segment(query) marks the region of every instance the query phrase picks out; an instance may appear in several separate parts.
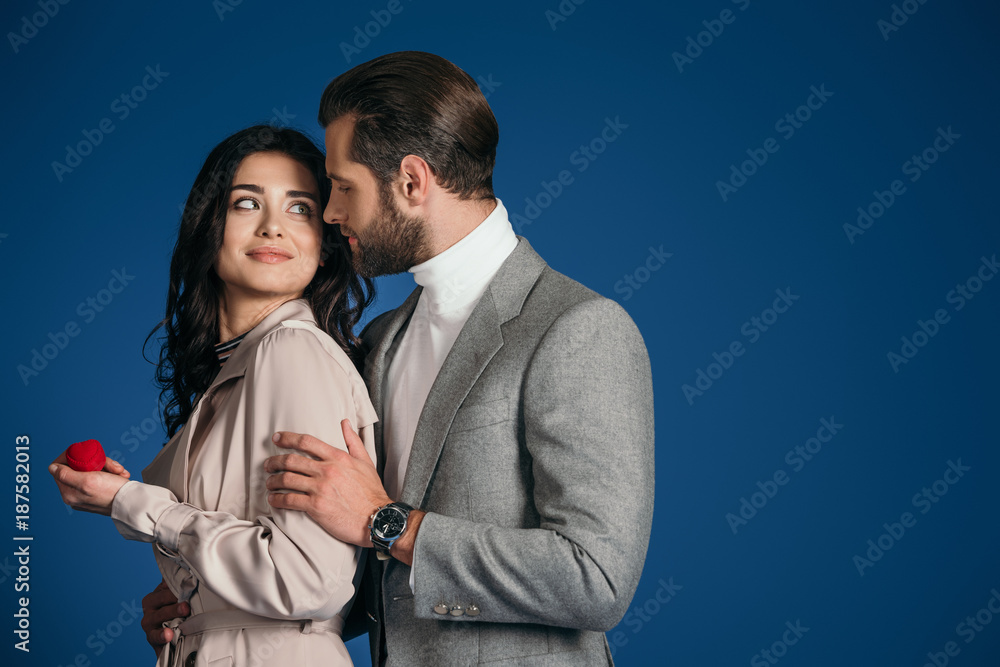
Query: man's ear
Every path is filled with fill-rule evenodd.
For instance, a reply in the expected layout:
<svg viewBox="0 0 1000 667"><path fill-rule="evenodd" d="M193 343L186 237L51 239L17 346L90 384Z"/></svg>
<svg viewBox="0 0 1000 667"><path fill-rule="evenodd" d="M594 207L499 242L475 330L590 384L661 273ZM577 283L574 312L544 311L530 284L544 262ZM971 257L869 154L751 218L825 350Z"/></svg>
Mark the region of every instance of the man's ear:
<svg viewBox="0 0 1000 667"><path fill-rule="evenodd" d="M431 188L436 184L433 172L429 165L423 158L411 154L404 157L400 164L399 177L395 184L395 188L400 196L412 206L418 206L422 205L430 193Z"/></svg>

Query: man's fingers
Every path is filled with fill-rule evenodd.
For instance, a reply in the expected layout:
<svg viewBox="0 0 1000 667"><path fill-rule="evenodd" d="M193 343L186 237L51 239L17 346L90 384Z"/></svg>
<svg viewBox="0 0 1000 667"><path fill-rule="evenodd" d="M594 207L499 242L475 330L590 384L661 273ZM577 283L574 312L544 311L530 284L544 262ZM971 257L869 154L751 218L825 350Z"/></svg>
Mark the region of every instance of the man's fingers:
<svg viewBox="0 0 1000 667"><path fill-rule="evenodd" d="M374 467L374 463L365 448L364 443L358 435L353 429L349 419L343 419L341 423L343 434L349 453L355 458L360 459L369 463Z"/></svg>
<svg viewBox="0 0 1000 667"><path fill-rule="evenodd" d="M186 601L181 603L169 604L155 609L145 610L139 626L148 632L161 628L160 627L166 622L176 618L182 618L187 617L190 613L190 606Z"/></svg>
<svg viewBox="0 0 1000 667"><path fill-rule="evenodd" d="M308 511L311 507L310 496L297 493L272 493L268 494L267 498L268 502L273 508L280 509L285 509L301 511Z"/></svg>
<svg viewBox="0 0 1000 667"><path fill-rule="evenodd" d="M313 485L311 478L299 474L287 472L269 475L266 481L266 488L273 491L284 490L295 491L305 493L312 491Z"/></svg>
<svg viewBox="0 0 1000 667"><path fill-rule="evenodd" d="M146 634L148 643L155 649L168 643L173 639L173 630L170 628L162 628L162 627L146 631Z"/></svg>
<svg viewBox="0 0 1000 667"><path fill-rule="evenodd" d="M144 613L157 610L165 606L177 603L177 598L165 583L161 583L155 590L143 597L141 605Z"/></svg>
<svg viewBox="0 0 1000 667"><path fill-rule="evenodd" d="M276 432L272 437L272 441L276 446L287 449L293 449L309 455L319 460L323 460L329 457L329 451L335 451L332 447L320 440L308 434L301 434L289 432Z"/></svg>
<svg viewBox="0 0 1000 667"><path fill-rule="evenodd" d="M270 472L287 471L296 473L307 476L314 476L316 472L315 460L293 453L289 453L272 456L265 460L264 465L265 471Z"/></svg>

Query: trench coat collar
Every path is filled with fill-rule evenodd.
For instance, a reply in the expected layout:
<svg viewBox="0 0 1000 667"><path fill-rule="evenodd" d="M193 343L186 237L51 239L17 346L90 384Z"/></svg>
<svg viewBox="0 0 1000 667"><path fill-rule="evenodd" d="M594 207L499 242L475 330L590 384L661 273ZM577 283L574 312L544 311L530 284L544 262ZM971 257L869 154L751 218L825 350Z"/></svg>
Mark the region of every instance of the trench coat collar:
<svg viewBox="0 0 1000 667"><path fill-rule="evenodd" d="M298 298L286 302L277 307L252 329L246 335L233 351L205 393L213 391L215 387L230 379L244 375L253 352L260 340L283 321L288 320L297 320L309 322L315 325L316 319L309 304L304 298Z"/></svg>
<svg viewBox="0 0 1000 667"><path fill-rule="evenodd" d="M188 479L189 451L204 400L226 381L244 375L253 352L264 335L286 320L300 320L315 323L315 318L307 301L303 299L294 299L280 305L247 333L234 350L204 394L198 397L194 408L186 423L162 449L142 472L143 480L166 487L173 491L180 502L186 502L188 493Z"/></svg>

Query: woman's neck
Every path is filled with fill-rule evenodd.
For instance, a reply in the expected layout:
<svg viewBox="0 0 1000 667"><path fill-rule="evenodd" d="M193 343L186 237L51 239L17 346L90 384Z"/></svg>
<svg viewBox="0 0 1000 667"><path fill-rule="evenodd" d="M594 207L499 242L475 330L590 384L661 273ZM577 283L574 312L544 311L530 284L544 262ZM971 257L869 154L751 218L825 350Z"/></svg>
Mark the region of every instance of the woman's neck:
<svg viewBox="0 0 1000 667"><path fill-rule="evenodd" d="M250 330L281 305L297 297L290 298L286 295L277 299L271 298L247 298L224 294L219 300L219 321L220 343L228 341Z"/></svg>

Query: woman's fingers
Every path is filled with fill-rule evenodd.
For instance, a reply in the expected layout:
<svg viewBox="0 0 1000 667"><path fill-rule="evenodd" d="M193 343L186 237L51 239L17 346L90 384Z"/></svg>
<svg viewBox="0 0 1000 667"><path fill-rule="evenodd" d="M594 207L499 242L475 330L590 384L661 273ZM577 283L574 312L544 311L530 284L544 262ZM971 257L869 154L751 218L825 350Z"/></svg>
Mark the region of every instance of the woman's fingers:
<svg viewBox="0 0 1000 667"><path fill-rule="evenodd" d="M110 473L122 476L127 479L130 478L130 474L121 463L109 457L106 457L106 461L103 470Z"/></svg>

